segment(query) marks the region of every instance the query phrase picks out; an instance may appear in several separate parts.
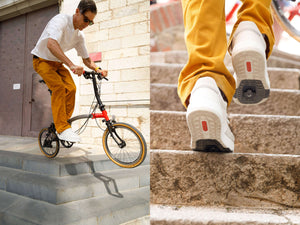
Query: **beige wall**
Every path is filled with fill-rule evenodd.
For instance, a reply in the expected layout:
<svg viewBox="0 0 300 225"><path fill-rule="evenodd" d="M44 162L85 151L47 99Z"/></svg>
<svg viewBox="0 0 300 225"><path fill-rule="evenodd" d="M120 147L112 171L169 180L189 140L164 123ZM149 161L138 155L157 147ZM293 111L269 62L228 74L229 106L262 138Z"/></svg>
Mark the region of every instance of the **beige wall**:
<svg viewBox="0 0 300 225"><path fill-rule="evenodd" d="M150 139L150 116L149 112L150 98L150 28L149 0L103 0L101 1L96 1L98 12L93 25L84 30L87 48L90 53L97 52L102 52L102 57L103 61L97 65L109 71L109 81L102 81L102 98L110 115L114 114L117 121L130 123L142 131L148 143ZM90 82L81 77L80 79L76 78L77 90L76 107L74 115L88 113L93 97L93 90ZM100 144L99 136L102 133L97 126L95 121L91 120L87 128L82 134L82 143L87 143ZM61 7L61 13L73 14L80 0L63 0ZM74 50L67 54L76 63L82 63Z"/></svg>

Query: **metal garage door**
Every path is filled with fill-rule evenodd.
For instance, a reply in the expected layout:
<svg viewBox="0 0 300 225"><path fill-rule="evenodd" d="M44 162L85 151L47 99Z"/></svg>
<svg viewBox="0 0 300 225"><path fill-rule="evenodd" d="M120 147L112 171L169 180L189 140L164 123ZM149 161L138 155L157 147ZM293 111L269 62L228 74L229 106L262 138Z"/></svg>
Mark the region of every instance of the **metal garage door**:
<svg viewBox="0 0 300 225"><path fill-rule="evenodd" d="M42 9L11 19L0 22L0 112L0 135L36 136L41 127L46 126L52 120L50 102L50 97L47 88L38 83L39 77L32 68L32 56L30 53L47 23L52 17L58 13L58 5L53 6Z"/></svg>

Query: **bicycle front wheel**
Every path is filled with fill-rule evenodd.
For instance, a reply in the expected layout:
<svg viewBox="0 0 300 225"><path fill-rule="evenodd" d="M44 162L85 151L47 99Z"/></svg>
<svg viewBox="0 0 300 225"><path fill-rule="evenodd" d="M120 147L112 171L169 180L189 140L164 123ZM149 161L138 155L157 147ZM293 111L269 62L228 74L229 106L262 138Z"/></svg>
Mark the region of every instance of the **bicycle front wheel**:
<svg viewBox="0 0 300 225"><path fill-rule="evenodd" d="M292 37L296 40L300 42L300 15L299 17L300 1L298 0L294 1L288 0L272 0L272 9L274 13L273 13L277 21L283 29L285 31Z"/></svg>
<svg viewBox="0 0 300 225"><path fill-rule="evenodd" d="M128 124L124 123L116 123L111 126L111 133L108 128L104 131L102 142L105 152L110 159L116 164L122 167L127 168L132 168L137 166L141 164L144 160L146 156L147 148L146 143L141 133L134 127Z"/></svg>
<svg viewBox="0 0 300 225"><path fill-rule="evenodd" d="M39 146L41 151L45 156L49 158L53 158L58 154L60 145L59 144L59 140L55 133L49 131L49 128L43 128L40 132L38 138Z"/></svg>

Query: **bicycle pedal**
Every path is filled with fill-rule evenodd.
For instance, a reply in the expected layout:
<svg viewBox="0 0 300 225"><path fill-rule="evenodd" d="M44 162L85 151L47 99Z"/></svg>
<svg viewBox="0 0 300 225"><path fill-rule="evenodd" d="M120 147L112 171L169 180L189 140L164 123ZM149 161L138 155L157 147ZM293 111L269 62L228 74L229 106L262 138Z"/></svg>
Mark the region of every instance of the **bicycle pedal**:
<svg viewBox="0 0 300 225"><path fill-rule="evenodd" d="M268 98L270 93L270 90L264 88L262 81L258 80L242 80L234 95L235 98L239 100L240 103L245 104L255 104L261 102L264 98Z"/></svg>

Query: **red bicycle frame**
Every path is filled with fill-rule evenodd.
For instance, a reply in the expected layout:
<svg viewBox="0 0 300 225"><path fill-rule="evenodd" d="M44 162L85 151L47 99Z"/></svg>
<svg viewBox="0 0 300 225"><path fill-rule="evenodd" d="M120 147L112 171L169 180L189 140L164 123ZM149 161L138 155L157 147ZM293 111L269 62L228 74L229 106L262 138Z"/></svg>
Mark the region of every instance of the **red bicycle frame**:
<svg viewBox="0 0 300 225"><path fill-rule="evenodd" d="M106 110L103 110L102 113L92 113L91 116L92 114L92 119L100 118L104 118L107 122L109 119L109 118Z"/></svg>

